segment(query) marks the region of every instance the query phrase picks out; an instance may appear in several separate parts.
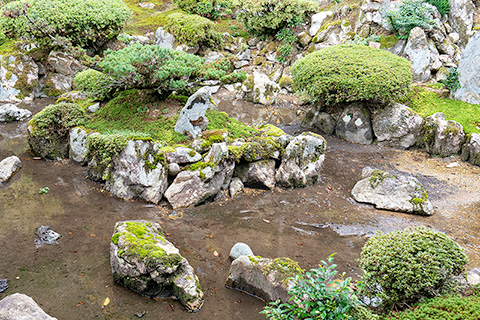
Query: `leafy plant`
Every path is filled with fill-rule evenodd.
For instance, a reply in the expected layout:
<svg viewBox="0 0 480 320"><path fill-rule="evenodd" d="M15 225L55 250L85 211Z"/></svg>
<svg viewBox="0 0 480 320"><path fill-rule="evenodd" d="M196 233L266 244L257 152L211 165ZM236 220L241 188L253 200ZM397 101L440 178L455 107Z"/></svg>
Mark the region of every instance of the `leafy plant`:
<svg viewBox="0 0 480 320"><path fill-rule="evenodd" d="M368 296L381 297L384 307L396 307L403 308L409 304L417 302L421 299L435 296L447 292L453 288L456 283L454 277L461 274L468 261L463 249L446 235L434 230L423 227L417 227L385 234L379 233L368 241L363 248L361 253L360 266L365 272L363 292Z"/></svg>
<svg viewBox="0 0 480 320"><path fill-rule="evenodd" d="M436 7L442 17L446 15L450 12L450 4L449 0L426 0L426 2Z"/></svg>
<svg viewBox="0 0 480 320"><path fill-rule="evenodd" d="M204 17L215 20L222 18L227 18L232 15L234 9L238 7L239 1L237 0L173 0L178 6L180 8L186 12L192 14L197 14Z"/></svg>
<svg viewBox="0 0 480 320"><path fill-rule="evenodd" d="M298 40L297 35L296 37L292 29L293 28L283 28L277 32L276 37L279 41L282 41L288 44L292 44Z"/></svg>
<svg viewBox="0 0 480 320"><path fill-rule="evenodd" d="M292 53L293 51L293 46L290 44L285 44L277 48L277 54L278 54L276 58L279 62L284 63Z"/></svg>
<svg viewBox="0 0 480 320"><path fill-rule="evenodd" d="M50 190L49 187L44 187L39 189L39 194L47 194L49 191Z"/></svg>
<svg viewBox="0 0 480 320"><path fill-rule="evenodd" d="M452 92L461 88L461 85L458 79L459 74L457 70L458 69L454 67L449 69L445 80L441 81L446 88Z"/></svg>
<svg viewBox="0 0 480 320"><path fill-rule="evenodd" d="M345 44L330 47L314 52L295 62L292 68L294 90L315 102L321 102L328 104L356 101L378 101L386 103L406 94L412 81L410 62L389 52L361 45Z"/></svg>
<svg viewBox="0 0 480 320"><path fill-rule="evenodd" d="M434 9L426 4L423 0L404 0L402 4L397 9L388 10L383 13L394 30L398 33L400 38L404 39L408 38L411 30L416 27L420 27L426 30L430 30L437 25L434 19Z"/></svg>

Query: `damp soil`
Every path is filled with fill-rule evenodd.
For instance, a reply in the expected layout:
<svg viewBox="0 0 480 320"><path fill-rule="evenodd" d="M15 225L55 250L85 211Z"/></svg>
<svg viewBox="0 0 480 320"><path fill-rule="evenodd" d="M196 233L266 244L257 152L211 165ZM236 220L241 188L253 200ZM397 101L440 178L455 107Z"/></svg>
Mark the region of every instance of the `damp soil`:
<svg viewBox="0 0 480 320"><path fill-rule="evenodd" d="M56 162L35 159L28 146L26 135L26 123L0 124L0 159L15 154L21 158L24 167L7 183L0 188L0 277L9 279L9 288L0 295L0 299L17 292L29 295L49 314L59 319L137 319L136 314L147 312L141 319L266 319L259 313L265 305L263 301L223 286L230 266L229 249L237 242L245 242L251 246L255 254L267 257L291 257L306 269L316 266L333 252L339 270L357 279L360 274L357 259L366 240L378 231L386 232L419 225L429 226L444 232L457 241L467 251L471 267L479 267L480 168L462 162L457 158L431 158L422 151L406 151L348 143L327 135L327 153L320 180L312 187L290 190L276 189L272 191L248 189L234 200L222 195L214 202L189 209L173 211L165 204L157 205L119 200L107 194L103 185L86 179L86 168L75 165L67 160ZM195 269L205 294L205 304L198 313L187 313L178 301L148 299L114 283L111 274L109 258L109 245L115 222L128 219L146 219L162 224L168 240L175 244ZM436 210L434 216L428 217L378 210L371 206L357 203L350 197L350 190L359 179L364 166L415 175L424 185ZM218 108L228 112L234 109L248 122L268 121L281 125L286 131L298 133L304 129L295 121L298 110L288 103L265 109L262 116L257 117L259 107L243 103L222 103ZM46 224L62 235L57 244L35 248L35 228ZM26 107L37 113L49 101L39 101ZM49 187L48 193L39 195L39 188ZM105 308L104 301L108 296L110 302Z"/></svg>

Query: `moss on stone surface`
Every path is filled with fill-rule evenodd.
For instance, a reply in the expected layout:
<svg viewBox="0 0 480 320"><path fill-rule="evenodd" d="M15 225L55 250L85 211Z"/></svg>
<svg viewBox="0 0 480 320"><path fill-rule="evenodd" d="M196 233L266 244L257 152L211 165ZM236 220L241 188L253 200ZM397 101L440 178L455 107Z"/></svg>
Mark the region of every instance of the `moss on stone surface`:
<svg viewBox="0 0 480 320"><path fill-rule="evenodd" d="M267 265L262 268L262 272L266 275L271 273L275 273L276 279L286 288L290 279L294 278L298 274L302 273L303 271L299 266L297 262L289 258L274 258L272 263Z"/></svg>
<svg viewBox="0 0 480 320"><path fill-rule="evenodd" d="M369 181L371 187L374 188L375 188L382 182L386 179L389 178L397 178L397 176L389 174L389 173L384 171L378 170L373 170L370 176Z"/></svg>

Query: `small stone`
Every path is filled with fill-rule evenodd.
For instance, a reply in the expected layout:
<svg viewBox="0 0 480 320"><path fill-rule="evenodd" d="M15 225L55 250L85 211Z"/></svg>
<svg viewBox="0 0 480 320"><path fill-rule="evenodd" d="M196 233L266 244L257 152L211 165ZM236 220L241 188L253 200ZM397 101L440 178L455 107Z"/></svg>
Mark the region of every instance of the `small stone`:
<svg viewBox="0 0 480 320"><path fill-rule="evenodd" d="M2 160L0 163L0 184L5 183L9 180L12 175L22 167L22 166L21 162L19 158L15 156L11 156Z"/></svg>
<svg viewBox="0 0 480 320"><path fill-rule="evenodd" d="M244 243L238 242L231 248L230 254L230 258L233 260L234 260L241 256L247 256L254 255L252 250L251 249L248 245Z"/></svg>
<svg viewBox="0 0 480 320"><path fill-rule="evenodd" d="M29 110L18 108L16 105L12 104L2 104L4 105L0 105L0 123L4 122L9 123L7 122L21 121L26 119L30 117L32 114Z"/></svg>
<svg viewBox="0 0 480 320"><path fill-rule="evenodd" d="M52 230L50 226L44 226L42 225L36 229L35 233L38 237L39 238L35 240L36 248L40 248L43 244L55 244L59 245L57 240L62 236L60 234Z"/></svg>
<svg viewBox="0 0 480 320"><path fill-rule="evenodd" d="M16 293L6 297L0 301L0 316L2 320L58 320L50 316L43 311L35 302L32 298L24 294Z"/></svg>
<svg viewBox="0 0 480 320"><path fill-rule="evenodd" d="M244 190L244 185L240 178L236 177L232 179L232 180L229 187L230 197L233 198L235 197Z"/></svg>

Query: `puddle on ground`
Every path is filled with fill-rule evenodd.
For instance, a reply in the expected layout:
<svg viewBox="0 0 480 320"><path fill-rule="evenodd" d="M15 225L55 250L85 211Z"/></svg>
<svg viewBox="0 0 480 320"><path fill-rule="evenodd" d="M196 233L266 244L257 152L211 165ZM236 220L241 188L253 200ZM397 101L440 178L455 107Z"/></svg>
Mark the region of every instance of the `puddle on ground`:
<svg viewBox="0 0 480 320"><path fill-rule="evenodd" d="M0 300L7 295L19 292L29 295L49 314L59 319L134 319L136 314L146 312L142 319L265 319L260 313L265 303L250 296L224 287L230 264L229 250L237 242L248 243L255 254L267 257L289 257L298 261L303 268L315 267L323 259L336 252L335 261L340 271L357 278L361 273L357 262L362 246L372 234L378 231L388 232L411 226L422 225L433 227L451 236L465 248L473 267L479 267L480 239L478 239L480 208L479 180L480 168L452 159L431 158L421 151L404 151L346 143L334 137L327 137L327 154L321 179L316 185L302 189L265 191L249 189L243 194L234 199L225 198L216 202L189 209L174 211L163 205L157 206L139 202L129 202L116 199L103 192L103 186L86 179L86 168L74 165L67 161L58 162L34 160L28 148L23 124L0 125L0 159L14 154L22 158L23 168L6 185L0 186L0 219L2 223L0 235L0 279L8 279L9 288L0 294ZM115 222L129 219L145 219L161 223L169 240L175 244L195 269L204 291L206 300L203 308L196 314L187 313L177 301L169 300L157 301L145 298L114 283L110 273L109 246ZM363 167L368 165L382 170L394 170L413 173L424 183L436 209L435 215L427 217L377 210L371 206L357 204L350 196L350 190L359 179ZM58 245L46 245L35 249L35 229L42 225L48 225L62 236ZM239 114L255 113L250 104L235 105ZM461 166L445 169L448 161L457 161ZM39 195L39 188L49 187L48 193ZM108 297L111 302L105 308L102 303ZM298 131L299 125L284 128Z"/></svg>

